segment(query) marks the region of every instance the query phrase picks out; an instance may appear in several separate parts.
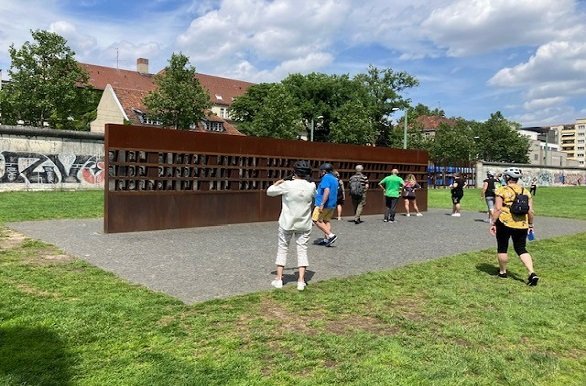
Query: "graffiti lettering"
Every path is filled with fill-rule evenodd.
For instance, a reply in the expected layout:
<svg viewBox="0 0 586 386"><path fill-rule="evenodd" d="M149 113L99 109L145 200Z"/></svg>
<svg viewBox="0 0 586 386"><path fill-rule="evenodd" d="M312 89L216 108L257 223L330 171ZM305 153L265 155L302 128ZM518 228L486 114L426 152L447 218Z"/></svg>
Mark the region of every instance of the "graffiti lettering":
<svg viewBox="0 0 586 386"><path fill-rule="evenodd" d="M91 155L59 154L54 154L48 155L37 153L15 152L4 151L0 153L0 183L50 184L73 183L88 185L98 185L104 183L104 163L102 157Z"/></svg>

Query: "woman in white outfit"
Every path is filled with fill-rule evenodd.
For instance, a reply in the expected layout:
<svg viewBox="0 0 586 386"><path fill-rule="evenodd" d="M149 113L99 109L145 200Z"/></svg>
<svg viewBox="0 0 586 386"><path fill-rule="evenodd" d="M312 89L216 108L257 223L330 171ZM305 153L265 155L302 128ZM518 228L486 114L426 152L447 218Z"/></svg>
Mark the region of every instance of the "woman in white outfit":
<svg viewBox="0 0 586 386"><path fill-rule="evenodd" d="M308 263L307 250L312 226L311 213L311 208L316 189L315 183L306 180L311 174L311 167L307 161L297 161L294 166L294 173L291 178L283 179L277 181L267 189L267 196L282 196L282 210L279 218L278 247L276 260L277 274L271 285L276 288L283 288L283 272L287 257L288 248L292 237L295 235L299 273L297 285L297 290L304 290L306 283L304 277Z"/></svg>

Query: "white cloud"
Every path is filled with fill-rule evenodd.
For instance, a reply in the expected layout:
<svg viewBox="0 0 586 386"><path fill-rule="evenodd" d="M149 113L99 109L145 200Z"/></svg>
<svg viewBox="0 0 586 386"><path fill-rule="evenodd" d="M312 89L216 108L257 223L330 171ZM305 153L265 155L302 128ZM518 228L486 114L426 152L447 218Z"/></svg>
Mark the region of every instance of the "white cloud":
<svg viewBox="0 0 586 386"><path fill-rule="evenodd" d="M427 36L439 46L447 50L448 55L457 56L470 55L505 48L526 45L533 46L541 44L555 37L573 34L572 24L575 0L514 0L458 0L448 4L444 7L434 9L429 17L423 22L422 26Z"/></svg>
<svg viewBox="0 0 586 386"><path fill-rule="evenodd" d="M332 62L333 57L330 51L349 9L349 1L328 0L320 2L303 0L304 1L277 0L273 1L259 0L227 0L222 2L220 8L211 11L193 20L190 26L177 39L178 46L188 54L192 62L199 68L208 69L230 68L241 70L245 68L249 80L263 78L272 79L285 71L298 72L313 71ZM252 69L260 65L264 66L269 63L268 69L259 69L257 74L251 74ZM243 68L241 63L247 63Z"/></svg>

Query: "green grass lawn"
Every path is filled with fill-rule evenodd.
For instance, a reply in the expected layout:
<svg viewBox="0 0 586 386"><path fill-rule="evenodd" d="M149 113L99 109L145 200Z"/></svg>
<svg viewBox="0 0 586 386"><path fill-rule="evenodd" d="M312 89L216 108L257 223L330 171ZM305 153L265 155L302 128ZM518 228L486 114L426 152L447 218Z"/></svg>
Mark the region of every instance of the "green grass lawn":
<svg viewBox="0 0 586 386"><path fill-rule="evenodd" d="M82 261L65 256L55 247L33 240L21 239L6 228L0 228L0 385L325 385L329 384L378 385L581 385L586 384L586 267L584 263L585 234L533 242L530 249L543 280L537 287L525 286L526 273L518 259L511 259L509 279L496 278L494 250L488 250L454 256L391 270L311 284L303 293L291 288L211 301L189 306L169 297L126 282ZM101 215L101 196L78 191L80 197L65 195L62 202L58 193L25 194L29 204L42 212L45 194L51 198L55 217L92 217ZM1 193L0 222L52 217L29 210L21 219L15 193ZM559 211L568 188L542 188L536 198L537 211ZM430 191L430 206L450 208L448 191ZM464 209L483 210L477 191L466 190ZM576 190L571 201L583 202L586 190ZM584 208L566 212L569 217L584 218Z"/></svg>
<svg viewBox="0 0 586 386"><path fill-rule="evenodd" d="M586 186L580 187L539 187L534 198L534 209L537 216L572 218L586 220ZM480 189L465 189L463 198L461 203L463 211L487 211L485 201L480 196ZM431 208L443 208L447 209L452 207L449 189L430 189L428 192L428 206Z"/></svg>

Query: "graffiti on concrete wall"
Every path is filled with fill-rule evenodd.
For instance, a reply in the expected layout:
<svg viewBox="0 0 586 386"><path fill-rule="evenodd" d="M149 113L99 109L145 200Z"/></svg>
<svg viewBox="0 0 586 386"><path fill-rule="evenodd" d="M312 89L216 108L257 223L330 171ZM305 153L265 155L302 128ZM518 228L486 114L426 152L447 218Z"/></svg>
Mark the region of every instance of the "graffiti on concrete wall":
<svg viewBox="0 0 586 386"><path fill-rule="evenodd" d="M102 158L94 155L54 154L49 155L37 153L4 151L0 153L0 183L28 184L56 184L69 183L87 185L101 185L104 181L105 177L104 170L104 163Z"/></svg>
<svg viewBox="0 0 586 386"><path fill-rule="evenodd" d="M572 185L580 186L586 184L586 169L582 171L578 168L552 169L533 167L522 167L523 175L522 182L525 186L529 186L533 181L539 186L549 186ZM485 175L486 171L491 170L496 173L501 172L506 169L506 165L497 165L485 164L480 166L479 174Z"/></svg>

